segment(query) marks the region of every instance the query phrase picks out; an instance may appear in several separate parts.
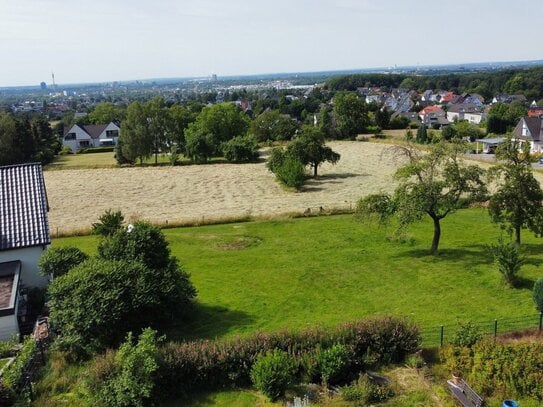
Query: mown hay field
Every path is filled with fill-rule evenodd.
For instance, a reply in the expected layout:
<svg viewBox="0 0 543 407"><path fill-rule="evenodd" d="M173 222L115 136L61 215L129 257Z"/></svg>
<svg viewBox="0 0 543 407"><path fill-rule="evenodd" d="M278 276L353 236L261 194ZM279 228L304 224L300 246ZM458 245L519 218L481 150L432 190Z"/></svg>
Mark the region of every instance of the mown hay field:
<svg viewBox="0 0 543 407"><path fill-rule="evenodd" d="M337 165L324 164L319 170L319 177L308 181L303 192L297 193L283 189L265 166L265 152L261 162L253 164L217 164L205 165L116 168L70 169L44 172L50 209L49 220L53 234L89 228L106 209L120 209L128 220L143 219L157 223L177 223L248 216L264 216L295 212L302 212L309 208L314 211L353 206L360 196L381 191L389 191L393 188L392 175L396 166L390 157L383 153L388 146L374 143L339 141L328 144L342 156Z"/></svg>

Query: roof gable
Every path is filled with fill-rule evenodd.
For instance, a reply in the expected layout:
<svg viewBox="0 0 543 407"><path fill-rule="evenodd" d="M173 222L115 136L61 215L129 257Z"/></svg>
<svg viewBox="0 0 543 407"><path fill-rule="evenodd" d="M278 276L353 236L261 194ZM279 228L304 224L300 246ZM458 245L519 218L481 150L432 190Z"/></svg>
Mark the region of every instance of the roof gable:
<svg viewBox="0 0 543 407"><path fill-rule="evenodd" d="M16 249L40 245L50 244L50 237L47 212L48 208L47 197L41 163L31 163L18 165L0 167L0 250Z"/></svg>

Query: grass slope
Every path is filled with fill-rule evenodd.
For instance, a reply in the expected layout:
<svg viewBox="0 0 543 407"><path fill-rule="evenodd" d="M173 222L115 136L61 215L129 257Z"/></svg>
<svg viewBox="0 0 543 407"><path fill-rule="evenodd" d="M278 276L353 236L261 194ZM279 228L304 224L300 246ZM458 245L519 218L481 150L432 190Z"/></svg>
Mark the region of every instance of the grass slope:
<svg viewBox="0 0 543 407"><path fill-rule="evenodd" d="M424 221L412 226L408 240L404 243L387 239L392 232L374 224L360 223L349 215L196 227L164 230L174 253L190 273L197 289L199 306L192 322L175 327L168 335L173 339L214 338L248 333L258 330L300 329L310 325L332 326L342 322L377 314L390 314L408 316L424 327L452 324L469 319L476 321L535 314L531 293L532 282L543 275L539 266L543 258L541 241L524 232L522 252L528 256L528 262L522 270L523 285L518 289L505 287L496 268L486 253L484 245L495 241L501 231L491 224L485 209L463 210L444 219L440 255L434 256L427 255L431 237L431 223ZM53 246L74 244L90 254L96 248L96 236L54 239Z"/></svg>

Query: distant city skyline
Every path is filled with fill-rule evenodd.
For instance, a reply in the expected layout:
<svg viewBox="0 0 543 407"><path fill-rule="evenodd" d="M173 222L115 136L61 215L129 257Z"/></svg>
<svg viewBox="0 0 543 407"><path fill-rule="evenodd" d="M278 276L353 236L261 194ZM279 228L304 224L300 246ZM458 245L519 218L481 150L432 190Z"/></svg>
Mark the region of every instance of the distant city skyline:
<svg viewBox="0 0 543 407"><path fill-rule="evenodd" d="M56 84L122 81L155 78L163 78L246 75L280 72L311 72L403 66L457 64L478 62L539 60L543 58L541 47L537 46L543 2L536 0L492 0L441 2L430 1L374 0L277 0L273 2L231 0L227 2L216 0L162 0L153 2L140 0L96 0L92 2L70 2L63 0L0 0L0 87L49 84L54 71Z"/></svg>

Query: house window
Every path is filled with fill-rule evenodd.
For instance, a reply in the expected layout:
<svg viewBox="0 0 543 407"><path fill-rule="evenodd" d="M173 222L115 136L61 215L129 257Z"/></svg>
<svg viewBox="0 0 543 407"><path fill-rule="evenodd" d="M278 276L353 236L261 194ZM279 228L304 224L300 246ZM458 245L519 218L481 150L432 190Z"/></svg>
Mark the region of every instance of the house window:
<svg viewBox="0 0 543 407"><path fill-rule="evenodd" d="M64 138L66 141L71 140L75 140L76 138L76 133L73 132L71 133L66 134L65 138Z"/></svg>
<svg viewBox="0 0 543 407"><path fill-rule="evenodd" d="M113 138L118 137L118 130L107 130L106 133L106 137L109 138Z"/></svg>
<svg viewBox="0 0 543 407"><path fill-rule="evenodd" d="M90 145L89 141L87 140L82 140L84 141L80 141L79 144L80 147L89 147Z"/></svg>

